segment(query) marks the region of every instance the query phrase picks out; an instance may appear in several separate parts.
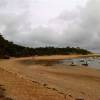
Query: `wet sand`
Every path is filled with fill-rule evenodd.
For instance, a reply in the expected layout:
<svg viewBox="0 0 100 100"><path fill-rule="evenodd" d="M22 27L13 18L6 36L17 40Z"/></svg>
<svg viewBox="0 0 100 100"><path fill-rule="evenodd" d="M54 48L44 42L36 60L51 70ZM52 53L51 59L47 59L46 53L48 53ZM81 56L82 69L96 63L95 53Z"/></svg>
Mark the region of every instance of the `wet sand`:
<svg viewBox="0 0 100 100"><path fill-rule="evenodd" d="M39 64L33 64L35 63L30 64L31 62L26 63L27 60L35 61L46 60L59 60L68 58L79 57L79 55L73 55L71 56L54 56L36 57L21 58L6 60L1 60L0 63L0 84L3 84L6 90L6 94L11 97L16 99L17 100L60 100L74 100L79 98L83 98L85 100L100 100L100 70L85 67L77 66L70 66L55 64L51 66L50 65L46 66ZM23 63L20 62L23 61ZM40 98L37 97L41 96L40 97Z"/></svg>

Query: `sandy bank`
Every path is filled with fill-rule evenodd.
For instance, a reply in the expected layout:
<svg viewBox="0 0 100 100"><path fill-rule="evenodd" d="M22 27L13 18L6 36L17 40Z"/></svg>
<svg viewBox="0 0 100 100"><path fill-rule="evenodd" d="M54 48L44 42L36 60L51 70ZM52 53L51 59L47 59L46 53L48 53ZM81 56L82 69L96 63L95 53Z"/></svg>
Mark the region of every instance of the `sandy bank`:
<svg viewBox="0 0 100 100"><path fill-rule="evenodd" d="M40 60L61 60L69 58L76 58L82 56L80 55L53 55L49 56L39 56L25 57L15 58L11 58L12 61L12 59L17 60L23 60L27 59Z"/></svg>

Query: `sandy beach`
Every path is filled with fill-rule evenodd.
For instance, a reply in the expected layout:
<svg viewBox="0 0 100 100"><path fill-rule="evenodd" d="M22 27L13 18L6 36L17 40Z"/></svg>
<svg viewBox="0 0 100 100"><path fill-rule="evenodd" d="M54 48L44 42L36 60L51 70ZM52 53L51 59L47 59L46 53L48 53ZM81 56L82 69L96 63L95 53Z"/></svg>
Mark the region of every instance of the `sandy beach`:
<svg viewBox="0 0 100 100"><path fill-rule="evenodd" d="M51 66L45 66L40 64L36 64L26 61L34 61L34 62L42 60L59 60L69 58L78 57L81 55L67 55L61 56L63 55L57 56L58 55L54 56L45 56L20 58L14 58L6 60L0 60L0 84L1 86L2 84L6 91L6 95L9 97L10 97L15 100L100 100L100 70L98 69L94 69L86 67L78 66L69 66L56 64Z"/></svg>

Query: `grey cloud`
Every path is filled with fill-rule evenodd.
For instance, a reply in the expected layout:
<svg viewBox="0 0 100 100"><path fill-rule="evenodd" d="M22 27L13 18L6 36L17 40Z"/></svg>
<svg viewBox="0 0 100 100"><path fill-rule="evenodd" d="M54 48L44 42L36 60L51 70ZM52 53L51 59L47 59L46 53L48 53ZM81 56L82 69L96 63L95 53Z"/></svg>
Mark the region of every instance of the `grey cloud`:
<svg viewBox="0 0 100 100"><path fill-rule="evenodd" d="M100 12L100 6L99 8L100 2L99 0L90 0L87 4L85 8L83 9L81 9L80 16L79 20L77 21L76 22L74 27L73 23L71 24L70 29L66 29L68 30L65 29L65 37L67 37L68 33L70 37L71 36L69 39L70 39L70 43L74 46L75 45L82 47L87 48L91 50L95 48L95 51L97 47L97 50L100 49L99 43L100 45L100 38L99 40L100 34L100 14L99 10ZM66 43L67 41L68 39L66 39Z"/></svg>
<svg viewBox="0 0 100 100"><path fill-rule="evenodd" d="M45 18L45 17L44 15L42 16L42 10L40 14L40 12L38 12L37 7L39 7L39 11L42 6L40 7L43 2L39 0L38 1L34 0L10 0L12 1L6 0L0 0L0 30L6 38L10 40L10 41L14 41L15 43L20 44L26 46L34 47L43 46L61 46L59 47L68 46L78 46L92 50L99 51L100 47L99 45L100 43L100 9L99 4L100 6L100 1L98 0L86 0L88 1L86 5L79 8L74 9L69 11L69 10L64 9L59 15L53 18L52 18L46 23L42 23L44 22L44 18L45 19L47 20L45 22L50 18ZM50 15L48 14L46 10L46 17ZM38 3L40 4L37 6L34 4L39 4ZM80 0L75 0L78 1L82 1ZM44 17L43 20L42 19L43 16ZM52 12L51 10L50 14ZM36 13L36 17L35 15ZM36 19L37 17L37 21Z"/></svg>

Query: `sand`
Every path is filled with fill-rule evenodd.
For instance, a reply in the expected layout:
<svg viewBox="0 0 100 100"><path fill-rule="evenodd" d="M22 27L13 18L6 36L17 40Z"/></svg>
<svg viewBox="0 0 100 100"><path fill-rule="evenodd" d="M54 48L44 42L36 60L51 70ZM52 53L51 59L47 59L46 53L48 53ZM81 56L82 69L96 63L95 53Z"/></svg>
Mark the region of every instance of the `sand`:
<svg viewBox="0 0 100 100"><path fill-rule="evenodd" d="M0 63L0 84L3 85L6 90L6 95L9 96L15 100L75 100L77 98L82 98L85 100L100 100L100 70L90 68L81 66L56 65L50 66L45 66L37 64L27 64L21 63L21 61L30 60L36 61L37 60L56 60L68 58L79 57L79 55L64 56L60 55L61 56L53 56L35 57L21 58L6 60L1 60Z"/></svg>

